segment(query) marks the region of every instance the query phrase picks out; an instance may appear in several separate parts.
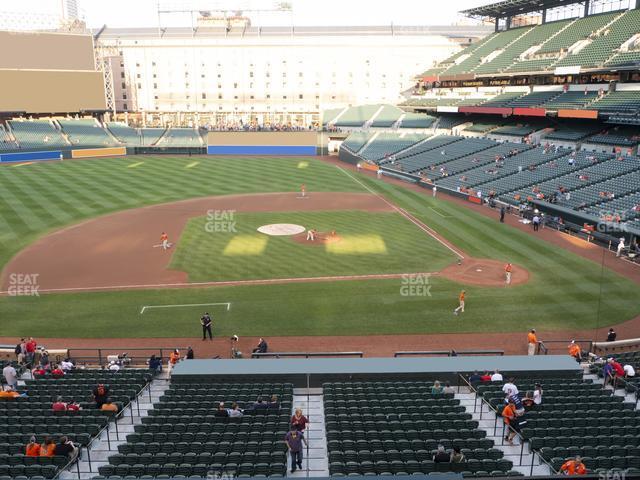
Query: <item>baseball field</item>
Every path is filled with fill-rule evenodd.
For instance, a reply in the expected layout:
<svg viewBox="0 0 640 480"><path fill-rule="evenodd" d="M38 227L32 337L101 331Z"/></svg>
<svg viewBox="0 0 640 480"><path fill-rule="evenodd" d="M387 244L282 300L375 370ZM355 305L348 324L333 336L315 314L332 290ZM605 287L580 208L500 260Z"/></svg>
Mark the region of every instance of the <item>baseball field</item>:
<svg viewBox="0 0 640 480"><path fill-rule="evenodd" d="M140 156L119 158L25 164L0 167L0 265L2 269L0 307L3 337L20 336L93 338L198 337L200 316L205 309L213 313L216 336L320 336L522 332L532 327L549 332L583 332L588 339L596 329L625 322L640 315L636 282L592 260L565 248L467 206L411 188L320 159L259 157L241 158ZM290 224L319 231L316 241L306 241L306 234L273 236L257 232L259 227L274 224ZM467 291L466 312L456 317L452 313L462 288ZM515 265L513 284L505 286L502 267L508 261ZM160 233L167 231L172 247L165 251L159 244ZM306 196L300 196L300 185L306 185Z"/></svg>

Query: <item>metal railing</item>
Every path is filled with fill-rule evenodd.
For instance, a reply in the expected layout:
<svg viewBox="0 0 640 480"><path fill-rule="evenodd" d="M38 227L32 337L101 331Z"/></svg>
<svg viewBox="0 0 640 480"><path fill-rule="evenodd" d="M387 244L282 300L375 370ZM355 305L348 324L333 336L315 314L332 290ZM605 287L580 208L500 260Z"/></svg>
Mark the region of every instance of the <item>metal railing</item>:
<svg viewBox="0 0 640 480"><path fill-rule="evenodd" d="M562 348L562 353L567 353L567 349L569 344L571 343L571 339L567 340L542 340L538 341L538 344L536 349L536 353L539 354L547 355L552 349L556 350ZM580 339L576 339L575 342L581 345L585 345L589 346L586 349L581 347L583 354L591 352L593 347L594 341L592 340Z"/></svg>
<svg viewBox="0 0 640 480"><path fill-rule="evenodd" d="M121 347L116 348L67 348L69 357L73 359L77 365L90 365L105 366L107 362L107 357L111 355L119 355L127 352L127 358L130 359L130 366L145 366L150 356L155 354L157 358L168 358L168 354L177 348L180 350L186 350L186 347L153 347L147 348L133 347L131 348Z"/></svg>
<svg viewBox="0 0 640 480"><path fill-rule="evenodd" d="M533 476L533 470L536 465L535 460L537 453L539 461L538 465L544 463L554 475L559 473L546 461L538 451L529 448L529 451L532 455L531 460L531 464L523 464L524 448L524 444L529 441L523 437L521 433L517 431L510 425L503 422L503 426L501 434L501 445L504 445L505 435L507 432L514 433L519 440L521 446L519 458L519 466L530 466L530 476ZM460 379L474 394L474 413L477 412L477 402L480 398L480 415L479 419L482 420L483 408L486 405L489 410L493 412L495 416L494 427L494 436L497 436L498 426L498 418L503 417L495 407L480 394L475 387L462 374L458 374L458 392L461 386Z"/></svg>
<svg viewBox="0 0 640 480"><path fill-rule="evenodd" d="M441 350L437 351L399 351L394 353L394 357L415 356L446 356L451 357L467 355L493 355L504 356L504 350L463 350L459 351L453 350Z"/></svg>
<svg viewBox="0 0 640 480"><path fill-rule="evenodd" d="M286 358L290 357L297 358L330 357L356 357L363 358L365 353L358 351L351 351L349 352L278 352L256 353L252 353L251 358Z"/></svg>

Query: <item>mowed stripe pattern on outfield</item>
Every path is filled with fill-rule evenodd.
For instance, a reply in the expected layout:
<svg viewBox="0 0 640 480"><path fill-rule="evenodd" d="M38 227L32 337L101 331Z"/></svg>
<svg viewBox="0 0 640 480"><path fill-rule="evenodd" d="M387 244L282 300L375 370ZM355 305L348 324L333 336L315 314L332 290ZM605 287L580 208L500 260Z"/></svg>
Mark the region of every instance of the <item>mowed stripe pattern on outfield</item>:
<svg viewBox="0 0 640 480"><path fill-rule="evenodd" d="M37 163L18 169L0 167L0 266L4 265L16 252L47 231L110 212L142 206L194 197L240 193L297 191L303 182L309 191L327 191L364 192L363 188L335 174L335 168L318 161L309 160L308 168L298 169L300 158L253 157L249 158L175 157L137 156L132 159L123 158ZM200 162L197 168L185 168L195 161ZM135 168L128 168L132 161L141 164Z"/></svg>

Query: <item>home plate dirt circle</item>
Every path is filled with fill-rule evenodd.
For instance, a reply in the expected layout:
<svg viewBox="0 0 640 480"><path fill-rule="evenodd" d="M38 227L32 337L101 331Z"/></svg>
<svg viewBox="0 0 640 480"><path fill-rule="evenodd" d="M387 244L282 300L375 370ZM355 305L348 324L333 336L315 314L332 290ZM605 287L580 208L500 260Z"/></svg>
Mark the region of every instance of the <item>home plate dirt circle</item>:
<svg viewBox="0 0 640 480"><path fill-rule="evenodd" d="M302 226L294 224L271 224L260 226L257 230L261 233L272 236L287 236L296 235L305 232L306 228Z"/></svg>

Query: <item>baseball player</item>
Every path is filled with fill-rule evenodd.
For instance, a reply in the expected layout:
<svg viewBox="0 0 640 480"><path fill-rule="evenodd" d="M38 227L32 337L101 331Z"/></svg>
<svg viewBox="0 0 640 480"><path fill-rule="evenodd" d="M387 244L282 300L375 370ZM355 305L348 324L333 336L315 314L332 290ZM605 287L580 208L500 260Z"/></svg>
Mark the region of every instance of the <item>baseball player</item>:
<svg viewBox="0 0 640 480"><path fill-rule="evenodd" d="M512 273L512 265L511 263L507 263L505 266L505 281L507 285L511 283Z"/></svg>
<svg viewBox="0 0 640 480"><path fill-rule="evenodd" d="M464 290L463 289L459 295L459 306L453 311L454 315L458 315L460 311L461 312L464 313L465 301L465 297L466 291Z"/></svg>
<svg viewBox="0 0 640 480"><path fill-rule="evenodd" d="M165 232L162 232L160 239L161 241L161 245L162 249L166 251L169 247L168 236Z"/></svg>
<svg viewBox="0 0 640 480"><path fill-rule="evenodd" d="M310 229L308 230L307 231L307 235L306 240L309 241L314 241L315 239L315 231L314 229Z"/></svg>
<svg viewBox="0 0 640 480"><path fill-rule="evenodd" d="M305 197L306 193L306 186L305 184L301 184L300 188L301 196L304 197Z"/></svg>

